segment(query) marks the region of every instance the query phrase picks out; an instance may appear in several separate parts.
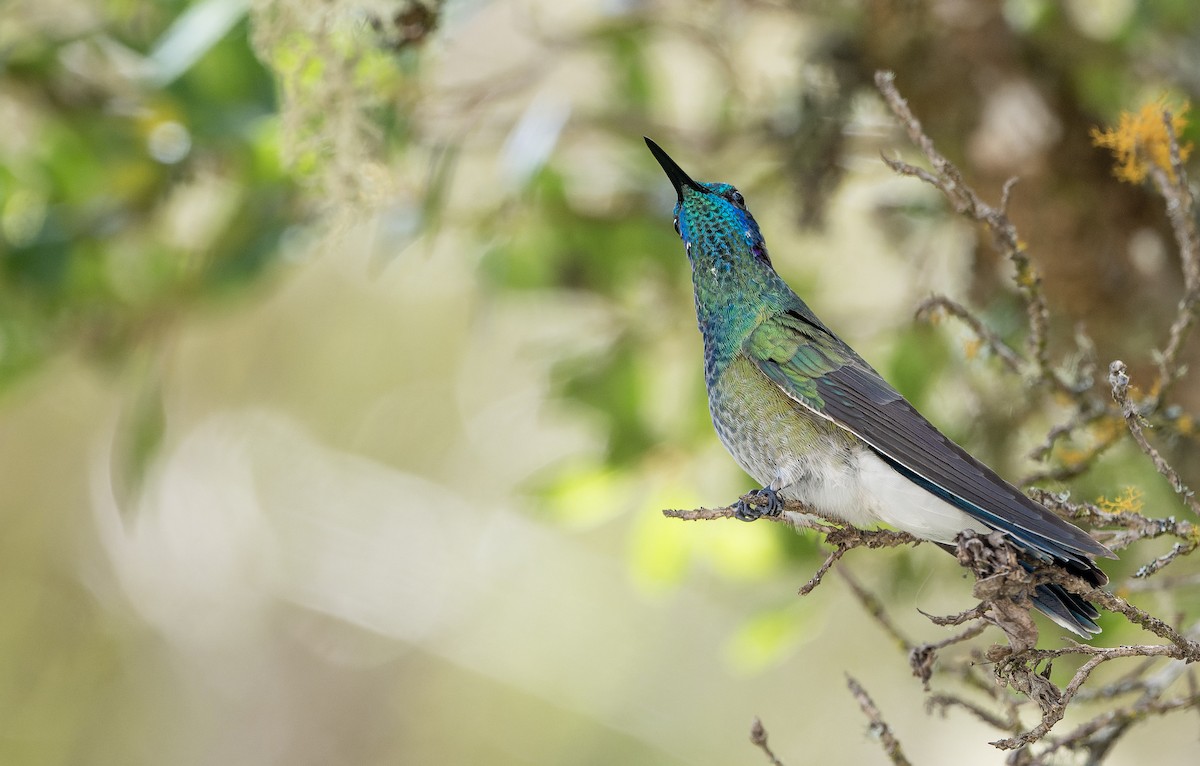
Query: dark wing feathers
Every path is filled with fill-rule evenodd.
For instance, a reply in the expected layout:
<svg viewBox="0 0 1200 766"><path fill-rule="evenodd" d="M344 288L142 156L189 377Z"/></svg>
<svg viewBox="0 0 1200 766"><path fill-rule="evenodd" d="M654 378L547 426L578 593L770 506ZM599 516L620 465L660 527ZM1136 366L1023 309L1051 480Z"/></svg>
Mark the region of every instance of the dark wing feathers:
<svg viewBox="0 0 1200 766"><path fill-rule="evenodd" d="M1081 635L1100 633L1100 628L1095 621L1100 615L1094 606L1079 596L1068 591L1056 584L1041 584L1036 587L1031 599L1036 606L1059 624L1074 630L1082 630Z"/></svg>
<svg viewBox="0 0 1200 766"><path fill-rule="evenodd" d="M769 378L800 403L858 436L900 473L990 527L1008 532L1016 545L1038 560L1059 562L1099 586L1108 580L1089 558L1114 554L1076 527L1037 504L938 431L857 354L819 323L793 311L767 319L752 333L744 348L752 360ZM1043 595L1047 603L1078 613L1083 607L1048 590Z"/></svg>

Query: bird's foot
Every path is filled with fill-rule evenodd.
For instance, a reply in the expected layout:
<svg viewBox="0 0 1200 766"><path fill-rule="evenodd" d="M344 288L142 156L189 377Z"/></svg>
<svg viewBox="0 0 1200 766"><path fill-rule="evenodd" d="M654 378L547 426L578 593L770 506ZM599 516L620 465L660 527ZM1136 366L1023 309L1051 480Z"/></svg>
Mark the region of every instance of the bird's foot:
<svg viewBox="0 0 1200 766"><path fill-rule="evenodd" d="M765 487L748 494L762 500L761 505L757 503L751 504L745 499L739 499L734 506L734 517L740 520L748 522L754 521L763 516L777 517L782 513L783 503L779 497L777 491L769 487Z"/></svg>

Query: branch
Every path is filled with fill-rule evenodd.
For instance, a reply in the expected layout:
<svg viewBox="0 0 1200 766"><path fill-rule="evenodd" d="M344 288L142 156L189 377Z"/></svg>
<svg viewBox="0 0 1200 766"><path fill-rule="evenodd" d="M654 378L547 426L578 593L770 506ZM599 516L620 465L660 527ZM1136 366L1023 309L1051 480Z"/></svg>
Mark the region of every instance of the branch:
<svg viewBox="0 0 1200 766"><path fill-rule="evenodd" d="M1097 656L1090 659L1077 671L1071 681L1054 702L1045 709L1040 723L1024 734L1017 737L994 741L990 743L1000 749L1015 749L1039 740L1064 716L1067 706L1094 669L1104 661L1104 657Z"/></svg>
<svg viewBox="0 0 1200 766"><path fill-rule="evenodd" d="M1041 764L1055 762L1049 758L1059 749L1073 747L1089 751L1089 763L1099 763L1118 738L1126 732L1130 726L1151 716L1189 708L1196 708L1200 702L1200 695L1191 695L1163 701L1153 699L1143 700L1129 706L1106 712L1083 724L1057 742L1051 742L1034 763Z"/></svg>
<svg viewBox="0 0 1200 766"><path fill-rule="evenodd" d="M1011 724L977 704L959 696L947 694L936 694L930 696L925 704L928 712L939 711L943 713L949 708L957 706L967 711L983 722L1001 730L1009 729Z"/></svg>
<svg viewBox="0 0 1200 766"><path fill-rule="evenodd" d="M772 766L785 766L775 755L768 745L768 735L760 719L755 717L752 726L750 736L750 741L756 746L763 751L768 758Z"/></svg>
<svg viewBox="0 0 1200 766"><path fill-rule="evenodd" d="M863 687L852 677L847 674L847 683L850 690L863 712L871 722L870 730L872 735L878 738L890 760L895 766L912 766L904 755L899 742L888 725L884 720L880 711Z"/></svg>
<svg viewBox="0 0 1200 766"><path fill-rule="evenodd" d="M966 182L959 170L937 150L895 87L895 76L892 72L880 71L875 74L875 84L890 109L907 131L909 137L933 167L932 173L899 160L883 157L884 162L897 173L918 178L940 190L958 213L968 216L987 227L997 249L1013 263L1016 269L1016 281L1025 302L1030 331L1027 346L1039 378L1069 394L1075 391L1050 366L1047 345L1049 319L1039 273L1032 263L1015 227L1007 217L1006 208L1013 180L1005 184L999 209L986 204Z"/></svg>
<svg viewBox="0 0 1200 766"><path fill-rule="evenodd" d="M1005 749L1019 748L1040 740L1061 721L1071 701L1096 667L1111 660L1129 657L1169 658L1189 662L1200 661L1200 645L1157 617L1055 566L1027 571L1003 532L982 535L967 531L960 535L956 552L960 564L972 571L977 579L973 592L981 603L970 610L948 617L928 616L937 625L956 625L978 621L952 637L910 648L909 661L915 675L928 687L938 650L969 640L981 634L989 623L1000 628L1007 640L1007 646L993 646L987 657L996 662L995 677L1038 704L1042 711L1041 721L1030 730L992 744ZM1125 618L1169 642L1165 645L1138 645L1104 649L1076 643L1063 649L1037 650L1038 630L1029 613L1031 592L1040 584L1054 583ZM910 535L884 530L863 530L814 518L802 504L788 501L777 520L798 528L817 528L836 547L801 591L804 595L817 586L826 572L849 550L856 547L892 547L919 542ZM843 577L864 607L901 648L909 649L913 644L895 627L878 599L843 571ZM1090 657L1064 689L1059 690L1037 666L1070 654ZM1082 513L1104 520L1129 519L1131 524L1157 532L1170 525L1135 514L1109 514L1093 506L1082 506ZM733 505L722 508L664 512L667 516L685 519L713 519L733 516ZM966 702L947 697L942 703L971 707ZM1078 510L1059 498L1056 506Z"/></svg>
<svg viewBox="0 0 1200 766"><path fill-rule="evenodd" d="M1108 408L1096 406L1094 400L1089 398L1080 403L1079 410L1067 422L1054 426L1048 433L1043 443L1030 453L1030 458L1041 461L1048 457L1057 441L1062 438L1073 434L1081 428L1086 428L1112 416ZM1088 454L1074 461L1075 464L1087 464L1104 450L1116 442L1120 432L1114 429L1109 438L1100 440L1100 444L1093 447Z"/></svg>
<svg viewBox="0 0 1200 766"><path fill-rule="evenodd" d="M959 319L971 330L975 337L1013 372L1020 376L1027 375L1027 365L1024 359L963 305L945 296L935 295L922 302L918 307L915 313L916 318L926 320L941 312Z"/></svg>
<svg viewBox="0 0 1200 766"><path fill-rule="evenodd" d="M1200 516L1200 506L1192 490L1188 488L1179 475L1149 442L1143 430L1143 419L1136 404L1129 398L1130 380L1125 363L1117 359L1110 364L1109 379L1113 399L1119 407L1130 433L1143 452L1150 458L1156 470L1167 479L1174 491L1182 497L1186 505L1196 514Z"/></svg>
<svg viewBox="0 0 1200 766"><path fill-rule="evenodd" d="M805 596L812 592L815 588L821 584L824 576L832 567L850 548L844 545L839 545L831 552L818 568L811 578L798 590L798 595Z"/></svg>
<svg viewBox="0 0 1200 766"><path fill-rule="evenodd" d="M825 519L817 515L810 507L793 500L784 500L782 512L777 516L766 516L760 517L788 525L798 530L812 529L824 534L828 543L835 547L812 576L799 590L799 596L807 595L820 585L824 577L834 565L850 550L861 547L873 549L919 544L922 540L906 533L883 529L873 530L860 529L835 520ZM736 503L719 508L675 509L664 509L662 513L665 517L691 521L735 518ZM753 493L748 493L739 499L752 503L761 502L761 497Z"/></svg>
<svg viewBox="0 0 1200 766"><path fill-rule="evenodd" d="M959 633L937 642L923 644L912 648L909 654L909 660L914 676L920 679L926 691L930 689L929 682L932 676L933 667L939 651L947 647L967 641L982 633L989 625L985 622L979 621ZM973 620L981 620L984 610L979 607L970 610ZM948 622L937 623L938 618L926 615L937 624L952 624Z"/></svg>
<svg viewBox="0 0 1200 766"><path fill-rule="evenodd" d="M780 523L788 524L798 529L812 529L826 533L833 532L841 527L838 521L824 519L808 506L793 500L782 500L782 513L776 516L764 515L761 518ZM736 518L736 503L717 508L677 509L665 509L661 512L667 517L690 521L729 518ZM744 495L738 499L754 505L762 502L762 497L752 492Z"/></svg>
<svg viewBox="0 0 1200 766"><path fill-rule="evenodd" d="M898 628L888 615L881 600L865 588L843 568L839 573L868 614L874 619L902 651L909 652L912 648L912 643Z"/></svg>
<svg viewBox="0 0 1200 766"><path fill-rule="evenodd" d="M1171 656L1190 663L1200 661L1200 644L1186 637L1179 631L1164 621L1134 606L1119 596L1098 588L1091 588L1081 579L1062 572L1050 571L1051 578L1088 600L1093 601L1109 611L1122 614L1131 622L1175 645L1179 651Z"/></svg>
<svg viewBox="0 0 1200 766"><path fill-rule="evenodd" d="M1124 528L1125 532L1108 532L1102 540L1111 550L1120 550L1139 540L1153 539L1168 535L1176 537L1187 544L1194 544L1200 537L1200 528L1191 522L1170 517L1162 518L1148 517L1131 509L1114 512L1106 511L1091 503L1071 503L1064 494L1054 493L1033 487L1028 496L1070 521L1083 522L1093 527Z"/></svg>
<svg viewBox="0 0 1200 766"><path fill-rule="evenodd" d="M1150 174L1158 190L1166 202L1166 209L1178 247L1185 283L1185 292L1180 301L1176 317L1170 328L1167 346L1158 357L1159 376L1152 398L1151 409L1157 409L1162 403L1168 388L1182 376L1182 370L1177 359L1195 321L1200 298L1200 234L1197 229L1194 213L1194 201L1188 181L1171 113L1164 110L1162 118L1167 137L1171 167L1170 172L1154 163L1150 163Z"/></svg>

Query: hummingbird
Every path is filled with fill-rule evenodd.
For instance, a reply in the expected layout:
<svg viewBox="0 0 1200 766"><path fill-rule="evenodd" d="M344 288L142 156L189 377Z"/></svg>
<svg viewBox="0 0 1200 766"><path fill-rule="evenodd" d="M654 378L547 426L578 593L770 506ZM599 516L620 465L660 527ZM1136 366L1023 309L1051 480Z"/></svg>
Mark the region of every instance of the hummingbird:
<svg viewBox="0 0 1200 766"><path fill-rule="evenodd" d="M704 347L704 373L711 417L718 437L737 463L762 486L734 505L736 517L745 521L781 514L784 499L798 501L820 514L860 528L882 523L953 551L957 535L968 530L983 534L1002 531L1026 569L1054 565L1099 587L1109 580L1094 558L1116 556L1078 527L1046 510L940 432L869 364L833 332L776 273L758 225L740 191L726 183L698 183L649 138L644 139L678 194L673 220L691 266L697 320ZM1033 605L1060 626L1086 639L1100 631L1095 606L1056 584L1040 584L1031 596Z"/></svg>

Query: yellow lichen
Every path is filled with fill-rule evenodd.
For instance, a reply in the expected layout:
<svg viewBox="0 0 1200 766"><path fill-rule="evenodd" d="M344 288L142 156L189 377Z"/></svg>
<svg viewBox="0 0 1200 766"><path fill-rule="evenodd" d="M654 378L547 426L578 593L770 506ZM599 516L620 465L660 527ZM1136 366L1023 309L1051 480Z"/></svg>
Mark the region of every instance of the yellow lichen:
<svg viewBox="0 0 1200 766"><path fill-rule="evenodd" d="M1059 460L1063 465L1072 466L1080 464L1092 457L1091 453L1085 450L1080 449L1063 447L1056 452Z"/></svg>
<svg viewBox="0 0 1200 766"><path fill-rule="evenodd" d="M1155 381L1154 381L1147 393L1148 397L1156 399L1160 396L1163 381L1160 379Z"/></svg>
<svg viewBox="0 0 1200 766"><path fill-rule="evenodd" d="M1028 290L1036 288L1040 280L1039 276L1035 270L1026 265L1019 265L1017 271L1015 278L1017 285Z"/></svg>
<svg viewBox="0 0 1200 766"><path fill-rule="evenodd" d="M1097 500L1097 506L1107 512L1115 514L1130 513L1139 513L1143 506L1142 491L1136 487L1128 486L1118 495L1112 499L1102 497Z"/></svg>
<svg viewBox="0 0 1200 766"><path fill-rule="evenodd" d="M1188 414L1183 414L1176 419L1174 424L1177 431L1183 435L1192 435L1196 430L1196 423L1194 418Z"/></svg>
<svg viewBox="0 0 1200 766"><path fill-rule="evenodd" d="M1094 422L1088 430L1091 437L1097 443L1104 444L1110 442L1126 429L1124 418L1117 416L1100 418Z"/></svg>
<svg viewBox="0 0 1200 766"><path fill-rule="evenodd" d="M1179 108L1171 109L1164 97L1145 106L1136 113L1122 112L1117 127L1102 131L1093 127L1091 137L1095 146L1109 149L1117 161L1113 172L1120 180L1135 184L1143 181L1152 166L1162 169L1173 182L1174 172L1171 166L1169 140L1163 119L1164 112L1169 112L1173 131L1178 138L1187 124L1186 115L1191 105L1185 101ZM1179 146L1180 159L1186 160L1193 148L1190 142Z"/></svg>

